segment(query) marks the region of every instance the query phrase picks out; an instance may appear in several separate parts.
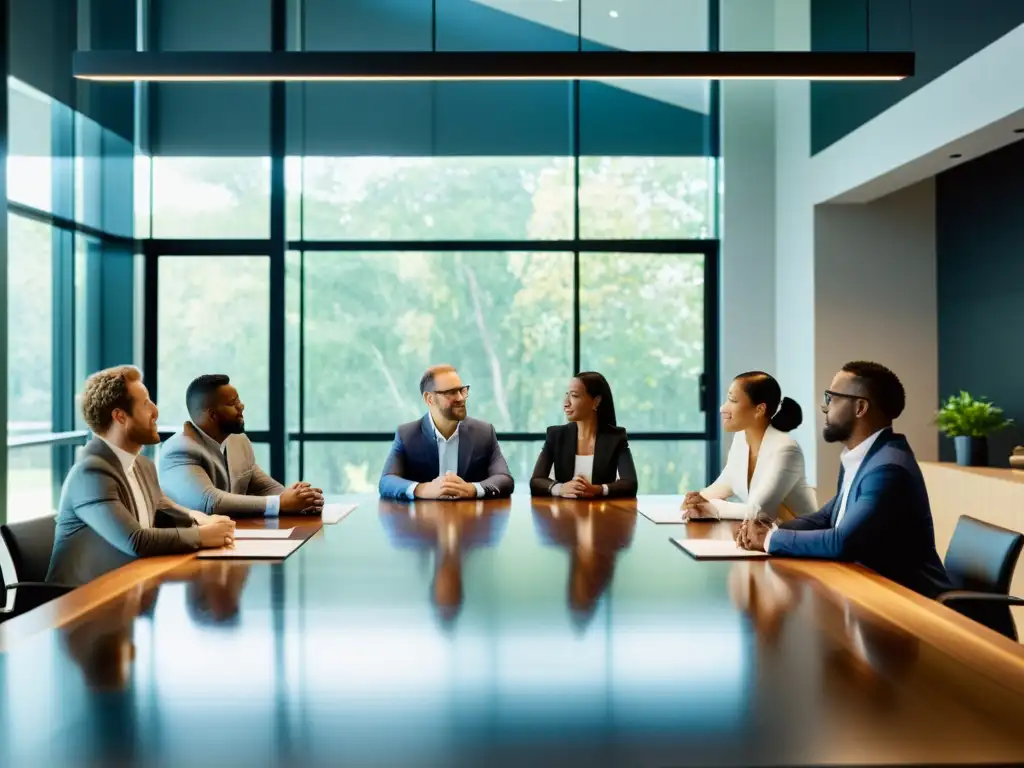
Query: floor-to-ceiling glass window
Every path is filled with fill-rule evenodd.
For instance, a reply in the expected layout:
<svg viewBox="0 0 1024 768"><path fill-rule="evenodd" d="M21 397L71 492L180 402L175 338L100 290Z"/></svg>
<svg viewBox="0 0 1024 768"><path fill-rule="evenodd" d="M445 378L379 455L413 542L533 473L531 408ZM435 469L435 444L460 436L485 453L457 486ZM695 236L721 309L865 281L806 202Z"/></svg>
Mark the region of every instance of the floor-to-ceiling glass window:
<svg viewBox="0 0 1024 768"><path fill-rule="evenodd" d="M473 382L471 412L496 424L517 478L527 477L546 425L560 421L559 401L567 378L578 368L596 368L610 377L637 455L644 492L676 492L702 483L709 470L707 443L716 436L705 393L713 389L717 239L717 150L714 88L702 82L291 84L275 97L267 84L168 84L126 93L79 90L85 114L19 79L9 79L9 500L12 518L46 513L54 498L27 500L41 478L55 492L86 434L73 398L87 374L99 367L149 358L146 373L162 407L165 432L184 420L183 389L193 374L217 368L241 382L258 451L284 477L307 476L332 491L371 490L395 425L419 414L418 373L431 362L452 362ZM627 9L597 0L544 4L425 0L363 6L289 1L286 47L309 50L449 50L704 49L715 38L706 0L632 2ZM267 50L274 34L269 0L235 0L220 4L152 1L138 38L153 50ZM273 419L275 392L286 400L283 419ZM44 82L16 57L34 83Z"/></svg>
<svg viewBox="0 0 1024 768"><path fill-rule="evenodd" d="M38 88L12 76L7 79L9 101L7 178L8 286L5 309L8 323L7 434L7 494L4 518L14 522L54 512L62 482L74 461L75 451L89 437L75 403L85 377L101 364L105 302L131 303L132 297L104 296L103 289L115 271L105 253L114 246L126 251L130 260L134 249L130 225L117 227L118 193L131 188L131 165L117 169L117 154L130 154L131 143ZM134 336L131 323L116 325L117 312L106 312L106 336ZM38 74L15 56L15 63L39 80Z"/></svg>
<svg viewBox="0 0 1024 768"><path fill-rule="evenodd" d="M53 490L60 477L49 440L59 429L59 405L55 400L55 359L61 355L60 319L55 312L54 298L64 259L61 230L53 225L53 215L61 202L56 170L62 164L55 156L56 103L46 95L11 77L7 82L9 102L7 180L8 200L7 329L7 520L15 521L49 513L53 508Z"/></svg>
<svg viewBox="0 0 1024 768"><path fill-rule="evenodd" d="M426 365L452 362L471 386L470 413L494 423L517 481L529 478L546 426L562 422L561 396L573 371L592 368L607 374L616 396L619 422L629 430L644 493L676 493L705 483L714 424L708 417L707 389L714 366L708 318L713 311L717 248L715 128L712 87L704 82L613 81L574 83L313 83L290 85L287 96L287 223L290 279L301 284L288 308L299 325L287 338L302 347L300 379L292 388L302 475L336 491L373 491L395 426L424 413L416 383ZM396 7L368 13L338 4L306 4L289 26L290 47L308 50L454 50L707 49L713 24L705 1L532 4L451 0L406 4L400 25Z"/></svg>
<svg viewBox="0 0 1024 768"><path fill-rule="evenodd" d="M200 372L224 372L238 382L258 450L274 460L273 471L290 481L302 476L332 492L373 491L396 424L422 415L418 378L431 363L453 363L472 387L471 414L494 423L517 480L527 480L547 426L562 422L561 399L569 376L584 368L605 372L616 394L619 421L630 434L644 493L677 493L701 485L715 468L716 421L708 393L714 392L718 182L716 94L710 82L609 81L605 82L267 83L171 83L149 87L146 153L136 161L136 230L147 237L149 359L166 432L181 427L187 382ZM527 3L413 0L379 5L290 1L285 45L300 50L706 50L716 34L707 1ZM232 0L225 5L153 1L149 48L160 50L268 50L274 37L267 1ZM285 398L284 417L274 421L274 392ZM273 290L283 263L284 290Z"/></svg>

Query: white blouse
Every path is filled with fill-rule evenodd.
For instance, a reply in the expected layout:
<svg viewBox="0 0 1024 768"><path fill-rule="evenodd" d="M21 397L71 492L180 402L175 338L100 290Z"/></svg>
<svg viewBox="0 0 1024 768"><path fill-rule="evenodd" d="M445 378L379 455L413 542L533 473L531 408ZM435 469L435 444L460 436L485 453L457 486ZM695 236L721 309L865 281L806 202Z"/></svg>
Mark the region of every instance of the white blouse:
<svg viewBox="0 0 1024 768"><path fill-rule="evenodd" d="M594 455L577 455L575 457L573 477L582 476L586 479L588 483L593 483L592 478ZM550 493L553 497L559 495L562 483L555 483L550 489ZM549 479L555 480L555 471L553 464L549 472ZM608 494L608 489L607 485L602 485L603 496ZM619 480L619 475L616 471L616 479Z"/></svg>
<svg viewBox="0 0 1024 768"><path fill-rule="evenodd" d="M573 477L579 476L583 476L588 482L592 482L592 476L594 455L576 455L575 459ZM549 474L549 479L555 480L554 467L553 464Z"/></svg>
<svg viewBox="0 0 1024 768"><path fill-rule="evenodd" d="M799 444L786 434L769 426L764 436L753 475L747 487L749 449L743 432L736 433L730 448L726 465L718 479L700 493L715 507L721 519L752 519L759 516L774 520L778 517L780 505L785 505L795 516L802 516L818 510L816 494L806 481L803 456Z"/></svg>

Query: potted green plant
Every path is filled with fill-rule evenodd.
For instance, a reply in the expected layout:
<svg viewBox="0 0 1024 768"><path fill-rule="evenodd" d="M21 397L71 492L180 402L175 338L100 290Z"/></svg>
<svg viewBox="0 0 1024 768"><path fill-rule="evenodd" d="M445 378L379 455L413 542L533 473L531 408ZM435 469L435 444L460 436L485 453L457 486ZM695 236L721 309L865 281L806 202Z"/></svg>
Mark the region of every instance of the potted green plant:
<svg viewBox="0 0 1024 768"><path fill-rule="evenodd" d="M987 400L972 397L969 393L962 391L957 395L950 396L937 413L935 421L941 432L954 439L957 464L963 466L985 466L988 462L988 450L987 439L988 435L1008 426L1013 421L1004 417L1002 409L995 406Z"/></svg>

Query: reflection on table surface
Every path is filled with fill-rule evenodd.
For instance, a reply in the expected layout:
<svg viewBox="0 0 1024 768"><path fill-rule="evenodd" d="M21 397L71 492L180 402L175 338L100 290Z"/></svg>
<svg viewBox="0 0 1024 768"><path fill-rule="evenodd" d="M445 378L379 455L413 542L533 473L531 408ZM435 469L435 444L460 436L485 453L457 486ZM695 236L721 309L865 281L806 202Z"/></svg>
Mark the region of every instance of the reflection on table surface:
<svg viewBox="0 0 1024 768"><path fill-rule="evenodd" d="M538 499L533 502L534 519L542 541L564 548L570 553L567 596L574 623L579 629L586 627L595 615L599 599L611 583L618 553L630 545L637 520L637 514L605 503L597 502L580 503L559 499Z"/></svg>
<svg viewBox="0 0 1024 768"><path fill-rule="evenodd" d="M83 608L80 616L12 643L0 659L0 765L128 765L737 765L1024 760L1024 657L1002 646L970 645L962 626L841 566L780 561L697 562L667 542L670 536L730 536L730 524L656 526L625 502L514 499L510 501L401 503L366 499L342 524L323 527L283 563L183 560L160 575L131 582L114 597Z"/></svg>
<svg viewBox="0 0 1024 768"><path fill-rule="evenodd" d="M432 552L434 561L431 594L438 617L444 627L451 628L463 604L462 563L465 555L474 548L495 545L504 532L511 506L510 500L504 499L488 504L482 500L464 502L442 501L432 502L414 501L405 503L383 500L379 501L379 516L392 544L401 548L408 547L424 553Z"/></svg>

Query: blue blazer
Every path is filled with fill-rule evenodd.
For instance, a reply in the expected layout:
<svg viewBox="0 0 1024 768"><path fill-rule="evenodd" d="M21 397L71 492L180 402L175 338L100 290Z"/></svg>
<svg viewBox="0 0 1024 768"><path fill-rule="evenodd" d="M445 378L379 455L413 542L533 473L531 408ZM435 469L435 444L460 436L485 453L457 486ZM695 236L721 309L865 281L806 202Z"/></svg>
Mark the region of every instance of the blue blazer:
<svg viewBox="0 0 1024 768"><path fill-rule="evenodd" d="M431 418L429 413L420 420L401 425L397 430L379 482L379 493L383 498L406 499L406 490L411 482L426 483L438 477L440 471L438 450ZM468 483L480 483L484 489L486 499L511 495L514 488L514 482L500 448L493 425L467 417L459 426L458 476Z"/></svg>
<svg viewBox="0 0 1024 768"><path fill-rule="evenodd" d="M876 439L860 467L852 483L842 524L836 529L835 522L840 506L844 474L840 471L837 494L817 512L784 523L771 535L770 550L772 555L854 561L877 572L881 575L921 594L933 598L952 587L936 550L932 518L925 484L915 457L904 436L886 430Z"/></svg>

